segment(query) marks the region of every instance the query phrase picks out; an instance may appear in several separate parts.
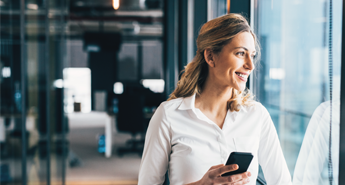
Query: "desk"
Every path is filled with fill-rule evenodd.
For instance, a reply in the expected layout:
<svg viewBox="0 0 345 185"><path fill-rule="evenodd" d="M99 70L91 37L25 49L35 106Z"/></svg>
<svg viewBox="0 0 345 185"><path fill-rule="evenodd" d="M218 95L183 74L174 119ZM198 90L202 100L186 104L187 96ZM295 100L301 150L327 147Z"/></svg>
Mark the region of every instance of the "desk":
<svg viewBox="0 0 345 185"><path fill-rule="evenodd" d="M111 157L112 145L112 133L113 125L115 125L115 120L116 122L115 116L111 116L105 112L97 112L93 111L89 113L75 113L77 112L67 114L67 115L69 122L69 128L71 129L84 128L89 128L104 127L105 129L105 144L106 148L105 155L107 158Z"/></svg>

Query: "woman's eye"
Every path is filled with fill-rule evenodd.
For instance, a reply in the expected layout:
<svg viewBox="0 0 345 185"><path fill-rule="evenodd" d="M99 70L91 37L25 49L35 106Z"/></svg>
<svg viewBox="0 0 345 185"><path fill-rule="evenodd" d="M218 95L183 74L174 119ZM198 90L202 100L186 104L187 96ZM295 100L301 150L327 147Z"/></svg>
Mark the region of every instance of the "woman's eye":
<svg viewBox="0 0 345 185"><path fill-rule="evenodd" d="M253 60L254 59L256 58L256 55L253 55L251 56Z"/></svg>
<svg viewBox="0 0 345 185"><path fill-rule="evenodd" d="M244 56L245 54L245 52L238 52L237 55Z"/></svg>

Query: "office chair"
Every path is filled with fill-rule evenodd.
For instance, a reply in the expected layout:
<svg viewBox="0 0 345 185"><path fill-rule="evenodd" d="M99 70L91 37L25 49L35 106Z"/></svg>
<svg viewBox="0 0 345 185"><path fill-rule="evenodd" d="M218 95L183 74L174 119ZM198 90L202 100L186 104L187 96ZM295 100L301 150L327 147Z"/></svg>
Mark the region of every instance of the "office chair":
<svg viewBox="0 0 345 185"><path fill-rule="evenodd" d="M119 96L118 107L119 111L117 115L117 127L118 131L123 132L131 133L132 137L127 143L128 147L119 148L117 151L119 156L121 156L125 153L137 153L142 156L144 141L144 135L147 129L148 121L144 116L143 110L144 106L144 100L145 102L144 96L139 92L131 91L123 94ZM140 134L141 138L136 140L136 134Z"/></svg>

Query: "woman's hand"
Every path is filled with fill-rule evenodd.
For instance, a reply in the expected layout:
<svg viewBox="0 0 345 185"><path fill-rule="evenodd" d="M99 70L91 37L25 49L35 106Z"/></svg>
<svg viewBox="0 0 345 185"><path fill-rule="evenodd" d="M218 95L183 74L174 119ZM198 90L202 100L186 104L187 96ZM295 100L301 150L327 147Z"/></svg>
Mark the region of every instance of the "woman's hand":
<svg viewBox="0 0 345 185"><path fill-rule="evenodd" d="M216 184L223 185L225 184L230 185L243 185L249 183L249 177L251 176L250 172L246 172L239 174L228 176L222 177L221 175L227 172L229 172L234 171L238 169L238 165L234 164L232 165L228 165L224 166L224 164L219 164L221 165L212 166L206 173L201 180L197 181L188 185L218 185Z"/></svg>

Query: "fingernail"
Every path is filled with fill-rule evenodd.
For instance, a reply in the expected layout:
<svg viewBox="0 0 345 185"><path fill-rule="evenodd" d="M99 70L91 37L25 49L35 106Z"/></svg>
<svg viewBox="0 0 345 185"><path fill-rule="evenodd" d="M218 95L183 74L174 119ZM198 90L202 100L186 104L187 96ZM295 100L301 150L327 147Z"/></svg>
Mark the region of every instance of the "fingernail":
<svg viewBox="0 0 345 185"><path fill-rule="evenodd" d="M250 178L251 174L249 171L247 174Z"/></svg>
<svg viewBox="0 0 345 185"><path fill-rule="evenodd" d="M235 169L238 169L239 167L240 166L236 164L235 167Z"/></svg>
<svg viewBox="0 0 345 185"><path fill-rule="evenodd" d="M250 182L250 179L248 178L247 177L246 182Z"/></svg>

